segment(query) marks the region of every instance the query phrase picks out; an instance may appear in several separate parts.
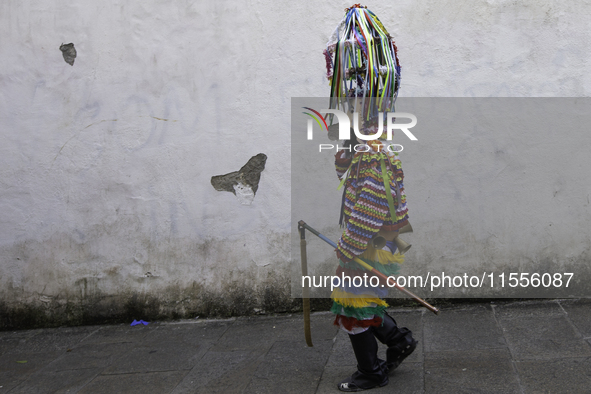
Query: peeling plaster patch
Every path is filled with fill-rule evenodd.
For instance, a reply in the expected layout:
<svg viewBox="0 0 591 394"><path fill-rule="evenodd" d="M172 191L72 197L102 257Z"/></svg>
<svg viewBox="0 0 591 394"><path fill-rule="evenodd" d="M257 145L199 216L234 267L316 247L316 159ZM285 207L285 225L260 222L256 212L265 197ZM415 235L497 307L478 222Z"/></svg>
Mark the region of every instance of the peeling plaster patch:
<svg viewBox="0 0 591 394"><path fill-rule="evenodd" d="M249 185L245 185L240 182L236 185L234 185L234 193L242 205L251 205L255 195L252 189Z"/></svg>
<svg viewBox="0 0 591 394"><path fill-rule="evenodd" d="M59 49L62 51L63 57L66 62L72 66L77 55L77 53L73 43L70 43L66 44L62 44Z"/></svg>
<svg viewBox="0 0 591 394"><path fill-rule="evenodd" d="M252 157L240 170L223 175L213 176L211 179L211 183L214 188L219 191L229 191L236 195L242 205L251 205L257 190L261 172L264 170L267 157L265 154L261 153Z"/></svg>

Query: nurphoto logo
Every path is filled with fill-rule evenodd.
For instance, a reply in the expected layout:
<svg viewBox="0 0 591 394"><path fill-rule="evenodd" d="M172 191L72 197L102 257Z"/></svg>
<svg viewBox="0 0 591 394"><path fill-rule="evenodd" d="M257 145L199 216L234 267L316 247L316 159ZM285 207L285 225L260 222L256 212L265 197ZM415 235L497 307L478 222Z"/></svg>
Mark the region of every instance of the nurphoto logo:
<svg viewBox="0 0 591 394"><path fill-rule="evenodd" d="M362 134L359 129L359 112L352 112L353 128L351 128L351 119L345 112L334 109L323 109L317 111L309 107L302 107L311 112L302 112L312 118L307 120L307 140L313 140L313 120L317 123L321 130L325 130L329 135L329 139L334 140L351 140L351 129L352 129L358 141L370 141L383 137L384 131L384 117L386 120L385 132L387 141L392 141L393 137L393 131L396 129L401 130L410 140L414 141L419 140L408 130L417 124L417 120L416 116L410 113L396 112L386 112L385 117L383 112L378 112L378 125L375 133L369 134ZM336 151L344 149L351 151L352 148L355 152L363 152L372 149L366 144L359 144L344 147L336 146ZM399 144L386 143L381 145L382 149L391 152L399 152L403 150L403 146ZM327 123L323 114L333 114L337 117L338 123L329 126ZM319 151L335 149L335 144L319 144ZM394 123L396 119L405 118L410 119L410 123Z"/></svg>

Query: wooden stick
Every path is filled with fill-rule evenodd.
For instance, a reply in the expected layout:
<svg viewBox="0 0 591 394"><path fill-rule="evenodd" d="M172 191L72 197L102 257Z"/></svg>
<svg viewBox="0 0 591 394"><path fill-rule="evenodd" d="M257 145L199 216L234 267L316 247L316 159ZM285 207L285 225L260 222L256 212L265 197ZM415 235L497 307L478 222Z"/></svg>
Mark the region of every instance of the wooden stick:
<svg viewBox="0 0 591 394"><path fill-rule="evenodd" d="M309 287L303 287L302 292L303 309L304 319L304 328L305 338L306 342L309 347L313 347L311 335L310 318L310 310ZM305 232L305 228L299 226L300 236L300 245L301 263L302 275L307 277L307 256L306 247Z"/></svg>
<svg viewBox="0 0 591 394"><path fill-rule="evenodd" d="M413 293L405 288L399 285L394 281L394 287L401 291L421 304L429 310L435 314L439 314L439 310L435 307L431 305L424 300L417 296ZM389 277L378 271L362 260L357 257L356 256L353 260L364 268L380 278L386 280L389 286L393 278ZM302 220L298 222L299 228L304 228L310 231L336 249L338 245L332 241L312 228L308 225Z"/></svg>

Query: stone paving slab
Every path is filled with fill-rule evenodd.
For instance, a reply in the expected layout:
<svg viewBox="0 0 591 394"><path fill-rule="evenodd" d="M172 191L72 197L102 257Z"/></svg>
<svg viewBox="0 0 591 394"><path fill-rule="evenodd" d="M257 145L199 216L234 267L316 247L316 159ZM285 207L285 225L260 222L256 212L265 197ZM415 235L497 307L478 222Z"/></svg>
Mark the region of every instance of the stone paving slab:
<svg viewBox="0 0 591 394"><path fill-rule="evenodd" d="M208 351L206 357L203 357L200 361L183 379L175 388L172 392L174 394L180 394L202 392L218 392L223 389L227 392L241 392L249 382L249 379L245 379L245 376L249 377L253 375L264 357L264 354L250 350L239 350L235 351Z"/></svg>
<svg viewBox="0 0 591 394"><path fill-rule="evenodd" d="M525 393L587 393L591 392L591 358L565 358L545 361L532 361L516 362L515 364Z"/></svg>
<svg viewBox="0 0 591 394"><path fill-rule="evenodd" d="M102 344L90 343L85 343L74 347L69 351L64 352L57 358L46 366L43 371L49 372L88 369L97 369L102 370L113 364L119 357L133 349L133 344L129 343L106 343Z"/></svg>
<svg viewBox="0 0 591 394"><path fill-rule="evenodd" d="M158 342L148 346L141 346L133 348L118 358L109 366L104 370L103 374L121 374L172 371L191 370L194 365L203 354L202 349L197 346L186 346L185 344L171 341L165 342Z"/></svg>
<svg viewBox="0 0 591 394"><path fill-rule="evenodd" d="M331 350L333 345L333 340L316 340L313 348L309 348L300 340L294 339L289 341L276 342L256 370L250 383L246 388L244 392L265 393L315 393ZM282 379L276 379L279 375Z"/></svg>
<svg viewBox="0 0 591 394"><path fill-rule="evenodd" d="M40 330L25 330L23 331L0 331L0 355L8 353L22 342L42 331Z"/></svg>
<svg viewBox="0 0 591 394"><path fill-rule="evenodd" d="M154 394L169 393L182 379L187 371L168 371L166 372L158 372L118 375L102 375L98 376L79 391L76 391L81 394L113 394L117 393L126 394Z"/></svg>
<svg viewBox="0 0 591 394"><path fill-rule="evenodd" d="M569 322L565 316L558 316L550 315L546 317L524 317L519 319L499 320L509 347L514 355L514 359L519 361L531 359L548 359L591 356L591 350Z"/></svg>
<svg viewBox="0 0 591 394"><path fill-rule="evenodd" d="M27 380L14 389L9 392L12 394L31 394L54 393L66 393L77 392L90 383L95 378L99 375L101 370L97 369L75 369L60 371L43 371L34 375L34 379L32 378Z"/></svg>
<svg viewBox="0 0 591 394"><path fill-rule="evenodd" d="M32 335L24 340L19 341L18 345L7 351L6 354L31 353L35 353L57 351L62 351L73 347L89 335L98 330L98 327L72 327L56 329L38 330Z"/></svg>
<svg viewBox="0 0 591 394"><path fill-rule="evenodd" d="M425 370L425 384L427 392L440 393L517 393L521 392L518 378L513 366L510 352L506 349L488 349L436 352L426 354L424 366Z"/></svg>
<svg viewBox="0 0 591 394"><path fill-rule="evenodd" d="M493 304L495 309L495 316L499 319L519 319L533 317L564 316L564 311L559 301L551 300L536 300L534 301L527 301L508 303Z"/></svg>
<svg viewBox="0 0 591 394"><path fill-rule="evenodd" d="M449 350L464 350L498 348L506 346L503 336L502 330L498 326L492 308L487 305L482 306L471 306L460 309L451 309L439 315L428 315L424 316L424 326L423 331L425 338L425 342L424 346L425 352L433 352ZM460 327L458 327L458 322L462 322Z"/></svg>
<svg viewBox="0 0 591 394"><path fill-rule="evenodd" d="M3 389L11 387L15 387L27 380L33 375L47 366L54 360L64 353L57 351L52 352L30 353L21 353L5 354L0 357L0 385Z"/></svg>
<svg viewBox="0 0 591 394"><path fill-rule="evenodd" d="M157 326L137 326L131 327L128 325L117 325L115 326L106 326L100 327L82 340L81 343L136 343L142 341L146 335L157 328Z"/></svg>
<svg viewBox="0 0 591 394"><path fill-rule="evenodd" d="M586 338L591 338L591 302L580 302L576 303L571 301L565 301L560 303L562 307L567 315L569 319L580 333Z"/></svg>
<svg viewBox="0 0 591 394"><path fill-rule="evenodd" d="M313 347L307 347L303 336L303 319L301 314L237 318L218 320L189 320L174 322L152 322L147 326L116 325L0 332L0 393L174 393L337 393L337 383L355 371L356 361L347 335L332 324L334 315L324 312L312 314L312 331ZM530 300L517 302L500 301L476 304L457 304L443 308L439 317L421 308L402 308L389 311L396 321L412 330L419 343L414 353L392 374L388 386L370 391L374 393L582 393L591 393L591 303L587 300ZM379 355L384 359L386 347L380 344Z"/></svg>

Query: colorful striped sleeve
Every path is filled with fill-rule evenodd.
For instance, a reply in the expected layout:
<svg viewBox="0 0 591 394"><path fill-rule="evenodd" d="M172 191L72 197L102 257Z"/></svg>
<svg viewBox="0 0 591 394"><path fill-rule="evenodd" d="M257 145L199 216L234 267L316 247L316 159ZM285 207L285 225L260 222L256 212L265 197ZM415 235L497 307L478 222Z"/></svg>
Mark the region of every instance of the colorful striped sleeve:
<svg viewBox="0 0 591 394"><path fill-rule="evenodd" d="M389 217L390 213L379 162L380 154L365 154L352 170L351 179L347 184L345 207L345 213L348 218L345 229L338 243L337 256L342 262L348 262L365 251L372 237L379 231L383 224ZM358 170L360 176L356 176L357 166L361 166Z"/></svg>

